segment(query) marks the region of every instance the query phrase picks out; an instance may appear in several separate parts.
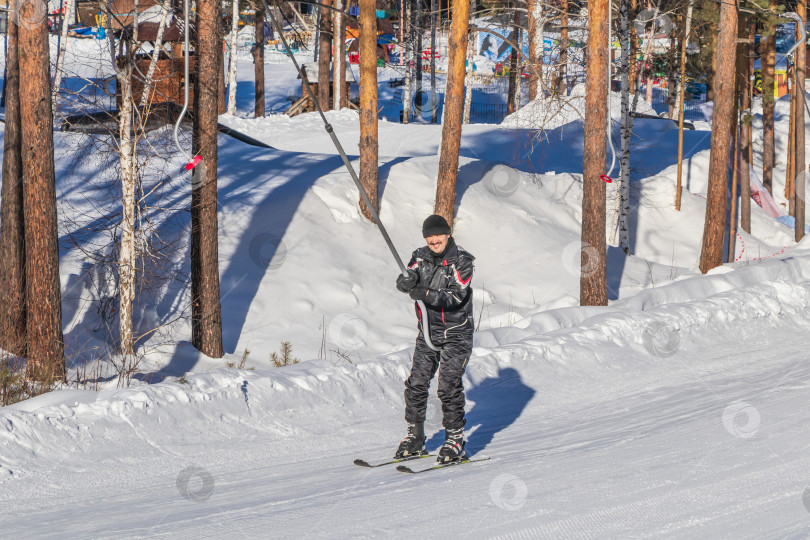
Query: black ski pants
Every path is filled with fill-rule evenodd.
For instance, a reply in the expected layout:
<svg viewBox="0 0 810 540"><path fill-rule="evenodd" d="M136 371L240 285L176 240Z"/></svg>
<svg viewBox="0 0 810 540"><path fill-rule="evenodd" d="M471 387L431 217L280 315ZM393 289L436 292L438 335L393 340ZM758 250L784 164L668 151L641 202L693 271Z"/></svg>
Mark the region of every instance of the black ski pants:
<svg viewBox="0 0 810 540"><path fill-rule="evenodd" d="M439 352L431 350L426 344L422 333L420 332L416 342L411 373L405 384L406 421L410 423L425 422L430 383L438 368L438 395L442 404L444 429L455 429L462 428L465 422L464 417L465 399L462 378L471 354L473 342L472 332L454 336L441 343L433 343L442 348Z"/></svg>

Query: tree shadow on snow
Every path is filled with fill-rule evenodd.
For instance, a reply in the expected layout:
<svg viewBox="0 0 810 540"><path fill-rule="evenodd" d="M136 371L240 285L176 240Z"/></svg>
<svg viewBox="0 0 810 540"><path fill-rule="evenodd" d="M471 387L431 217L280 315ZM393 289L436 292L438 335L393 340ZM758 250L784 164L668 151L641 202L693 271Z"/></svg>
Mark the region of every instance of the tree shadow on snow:
<svg viewBox="0 0 810 540"><path fill-rule="evenodd" d="M235 249L225 268L221 270L220 289L223 346L226 353L234 353L248 316L248 312L264 276L284 264L287 253L295 247L282 240L303 198L317 180L342 166L340 156L308 154L275 150L260 150L235 143L220 146L219 178L231 177L218 191L218 203L220 219L224 213L235 213L241 206L253 209L235 242ZM169 363L156 373L149 374L153 382L159 382L169 376L180 375L190 370L201 356L188 342L179 342ZM169 288L156 306L158 315L163 322L170 319L179 308L189 285L182 282ZM172 223L171 228L184 235L190 220L188 212L184 211L178 218L182 223ZM263 197L256 199L254 187L264 183L275 184ZM185 245L185 253L178 262L185 268L189 266L190 245ZM227 231L219 230L220 242ZM186 313L190 317L190 307Z"/></svg>
<svg viewBox="0 0 810 540"><path fill-rule="evenodd" d="M499 432L515 423L535 394L535 390L524 384L518 371L513 368L502 368L495 377L487 378L473 388L465 392L467 400L474 403L473 407L467 411L465 433L475 429L466 442L466 451L468 455L473 455L485 449ZM444 430L440 430L426 442L426 450L437 451L444 442Z"/></svg>

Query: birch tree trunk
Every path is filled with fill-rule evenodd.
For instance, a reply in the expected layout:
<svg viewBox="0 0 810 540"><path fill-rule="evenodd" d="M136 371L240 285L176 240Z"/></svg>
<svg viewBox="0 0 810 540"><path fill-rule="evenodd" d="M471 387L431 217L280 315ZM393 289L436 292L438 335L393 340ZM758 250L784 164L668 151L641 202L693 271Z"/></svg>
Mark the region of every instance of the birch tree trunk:
<svg viewBox="0 0 810 540"><path fill-rule="evenodd" d="M6 62L5 101L5 125L2 172L2 193L0 211L0 296L4 299L0 304L0 348L23 358L26 354L26 321L25 246L23 182L21 157L20 82L19 47L17 27L12 17L8 17L8 44Z"/></svg>
<svg viewBox="0 0 810 540"><path fill-rule="evenodd" d="M216 65L217 85L217 94L218 98L217 109L217 114L225 114L227 110L227 98L225 86L226 82L225 66L224 43L224 37L222 25L220 23L217 35L218 39L216 51L217 57ZM222 6L219 7L220 17L222 16Z"/></svg>
<svg viewBox="0 0 810 540"><path fill-rule="evenodd" d="M616 187L616 198L611 231L611 244L616 245L616 235L618 235L618 245L624 252L629 254L629 230L628 226L629 214L629 200L630 138L632 129L630 116L629 101L630 72L629 43L630 37L628 11L628 0L620 0L619 6L621 61L621 87L620 172Z"/></svg>
<svg viewBox="0 0 810 540"><path fill-rule="evenodd" d="M122 194L122 206L121 233L118 264L119 314L119 328L120 350L125 357L124 369L129 362L126 357L134 354L133 315L136 261L135 230L135 201L136 177L134 154L133 126L132 63L131 44L127 39L123 45L125 51L123 56L116 59L115 71L121 96L121 103L118 117L119 135L118 151L121 170ZM115 49L115 39L110 34L110 48ZM123 376L125 369L119 374Z"/></svg>
<svg viewBox="0 0 810 540"><path fill-rule="evenodd" d="M239 0L231 0L232 15L231 28L229 43L230 47L229 56L228 85L229 90L228 97L227 113L230 115L236 115L237 68L238 56L237 57L239 10Z"/></svg>
<svg viewBox="0 0 810 540"><path fill-rule="evenodd" d="M340 37L346 35L341 33L341 28L343 17L341 11L336 11L334 19L334 34L333 45L334 49L333 72L333 95L334 107L337 111L342 107L343 91L344 86L341 80L341 73L345 79L345 66L343 65L344 53L343 42ZM343 9L343 0L335 0L335 7L338 9Z"/></svg>
<svg viewBox="0 0 810 540"><path fill-rule="evenodd" d="M378 160L377 75L377 44L376 4L374 0L360 0L360 30L359 35L360 77L360 181L376 211L379 211L378 194ZM365 218L371 221L372 215L361 196L360 200L361 210Z"/></svg>
<svg viewBox="0 0 810 540"><path fill-rule="evenodd" d="M638 66L637 57L638 53L637 48L637 39L638 37L635 30L635 25L631 23L630 28L630 79L629 90L631 94L636 94L637 88ZM631 0L630 4L630 8L628 16L629 20L634 20L637 14L637 0Z"/></svg>
<svg viewBox="0 0 810 540"><path fill-rule="evenodd" d="M773 170L775 163L775 144L774 117L775 99L774 94L775 58L776 52L775 25L766 25L763 30L764 50L762 61L762 100L763 114L762 118L763 126L763 159L762 182L768 193L773 194ZM770 0L769 9L774 12L778 6L777 0Z"/></svg>
<svg viewBox="0 0 810 540"><path fill-rule="evenodd" d="M519 110L521 106L522 91L521 88L522 76L523 68L520 57L516 55L515 94L515 110ZM519 46L522 38L522 30L518 28L515 41Z"/></svg>
<svg viewBox="0 0 810 540"><path fill-rule="evenodd" d="M162 49L163 45L163 36L165 29L173 15L169 8L168 3L164 2L161 5L161 10L160 21L153 53L144 83L143 90L139 106L142 111L145 108L151 96L151 92L154 80L154 74L156 70Z"/></svg>
<svg viewBox="0 0 810 540"><path fill-rule="evenodd" d="M677 108L678 104L677 99L677 93L675 89L677 83L676 78L676 72L669 67L667 77L667 85L668 95L667 99L668 113L668 118L674 120L677 113ZM674 38L670 40L670 45L667 56L667 62L668 66L674 65L677 54L676 42Z"/></svg>
<svg viewBox="0 0 810 540"><path fill-rule="evenodd" d="M700 270L704 273L723 264L723 240L726 222L726 206L728 190L728 162L734 95L735 80L734 76L736 60L737 18L736 5L724 2L720 7L720 13L718 41L715 53L717 60L716 65L710 158L708 179L709 183L700 264Z"/></svg>
<svg viewBox="0 0 810 540"><path fill-rule="evenodd" d="M431 43L430 47L431 51L430 67L431 93L431 123L437 123L436 83L436 23L435 19L436 9L436 0L431 0L431 11L430 15L431 33L430 39Z"/></svg>
<svg viewBox="0 0 810 540"><path fill-rule="evenodd" d="M470 124L470 115L473 84L474 49L475 33L471 31L467 47L467 63L466 70L465 91L463 120L463 124Z"/></svg>
<svg viewBox="0 0 810 540"><path fill-rule="evenodd" d="M70 21L74 18L75 4L75 0L64 0L66 4L63 16L63 21L60 37L60 47L57 55L58 59L56 69L54 76L53 91L53 100L54 112L56 112L58 105L57 101L63 75L64 58L69 44L67 37Z"/></svg>
<svg viewBox="0 0 810 540"><path fill-rule="evenodd" d="M589 4L588 30L589 36L586 47L587 61L583 173L581 274L580 279L580 305L607 305L606 258L606 219L605 182L600 178L606 171L607 119L608 59L609 50L608 35L608 10L610 6L608 0L592 0Z"/></svg>
<svg viewBox="0 0 810 540"><path fill-rule="evenodd" d="M193 154L202 156L202 162L195 168L191 204L191 241L192 343L198 350L212 358L219 358L223 356L218 255L217 182L217 149L219 93L221 89L217 65L221 59L221 39L220 35L221 5L220 0L197 0L197 35L196 46L197 78L195 86L195 110L193 132ZM262 38L264 28L262 16Z"/></svg>
<svg viewBox="0 0 810 540"><path fill-rule="evenodd" d="M435 207L434 213L443 216L452 227L454 214L463 110L464 71L466 44L468 40L470 7L470 0L452 0L452 17L449 40L448 66L443 123Z"/></svg>
<svg viewBox="0 0 810 540"><path fill-rule="evenodd" d="M424 105L423 72L423 47L424 21L422 5L422 0L416 0L415 21L414 28L416 33L415 38L416 47L415 54L415 76L416 80L415 89L415 97L419 96L418 109L417 113L420 118L424 117L422 113Z"/></svg>
<svg viewBox="0 0 810 540"><path fill-rule="evenodd" d="M561 18L560 46L559 61L557 76L557 83L556 92L563 96L567 95L567 83L566 79L567 75L568 49L568 23L569 19L568 12L568 0L563 0L561 6L562 11Z"/></svg>
<svg viewBox="0 0 810 540"><path fill-rule="evenodd" d="M47 5L45 0L34 0L20 5L18 12L18 33L20 76L20 108L22 176L25 180L23 195L24 204L26 312L26 331L28 347L28 377L46 384L65 377L64 351L62 329L61 300L54 162L52 101L47 23Z"/></svg>
<svg viewBox="0 0 810 540"><path fill-rule="evenodd" d="M413 51L412 32L413 26L411 2L406 2L405 5L405 42L404 44L406 56L405 79L405 83L403 91L403 123L408 125L410 118L411 103L412 97L413 61Z"/></svg>

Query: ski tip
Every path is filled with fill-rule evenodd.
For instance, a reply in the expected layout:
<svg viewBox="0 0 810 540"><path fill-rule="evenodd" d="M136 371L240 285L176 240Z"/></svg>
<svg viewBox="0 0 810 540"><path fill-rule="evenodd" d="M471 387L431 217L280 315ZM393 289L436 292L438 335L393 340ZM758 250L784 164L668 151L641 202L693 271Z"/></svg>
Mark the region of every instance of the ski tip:
<svg viewBox="0 0 810 540"><path fill-rule="evenodd" d="M372 467L369 463L364 460L360 459L355 459L354 462L354 464L362 467Z"/></svg>
<svg viewBox="0 0 810 540"><path fill-rule="evenodd" d="M397 471L407 473L414 473L414 471L408 467L403 465L401 465L397 467Z"/></svg>

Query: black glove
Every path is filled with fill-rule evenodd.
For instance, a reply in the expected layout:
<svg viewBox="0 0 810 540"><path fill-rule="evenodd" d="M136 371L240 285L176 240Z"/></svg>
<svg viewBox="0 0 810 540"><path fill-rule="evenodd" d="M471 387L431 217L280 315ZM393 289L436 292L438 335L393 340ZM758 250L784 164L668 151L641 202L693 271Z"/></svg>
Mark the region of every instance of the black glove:
<svg viewBox="0 0 810 540"><path fill-rule="evenodd" d="M429 290L427 287L419 286L411 289L409 293L410 298L416 301L422 300L422 301L426 300Z"/></svg>
<svg viewBox="0 0 810 540"><path fill-rule="evenodd" d="M407 270L407 276L400 274L396 281L396 288L400 291L406 293L415 287L419 279L418 273L413 270Z"/></svg>

